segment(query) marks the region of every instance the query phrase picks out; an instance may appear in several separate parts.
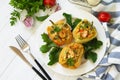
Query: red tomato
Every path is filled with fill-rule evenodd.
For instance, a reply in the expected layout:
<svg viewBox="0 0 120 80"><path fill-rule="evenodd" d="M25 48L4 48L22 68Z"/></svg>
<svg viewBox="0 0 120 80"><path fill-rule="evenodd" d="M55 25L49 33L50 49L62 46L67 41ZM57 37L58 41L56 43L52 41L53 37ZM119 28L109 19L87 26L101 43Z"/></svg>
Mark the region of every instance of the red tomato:
<svg viewBox="0 0 120 80"><path fill-rule="evenodd" d="M102 22L109 22L111 18L111 15L107 12L102 12L104 11L100 12L99 11L97 18L98 16L98 19Z"/></svg>
<svg viewBox="0 0 120 80"><path fill-rule="evenodd" d="M49 8L52 7L56 4L56 0L43 0L44 7L45 6Z"/></svg>

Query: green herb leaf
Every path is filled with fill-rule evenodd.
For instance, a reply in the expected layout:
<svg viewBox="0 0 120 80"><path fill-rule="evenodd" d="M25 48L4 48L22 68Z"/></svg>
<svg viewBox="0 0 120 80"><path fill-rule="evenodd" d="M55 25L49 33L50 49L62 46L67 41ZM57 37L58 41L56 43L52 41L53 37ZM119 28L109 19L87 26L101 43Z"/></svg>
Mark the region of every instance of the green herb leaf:
<svg viewBox="0 0 120 80"><path fill-rule="evenodd" d="M94 38L94 39L82 45L84 45L85 52L84 57L87 59L91 59L94 63L97 59L97 54L93 51L97 49L98 49L103 45L102 41L98 40L96 39L98 38Z"/></svg>
<svg viewBox="0 0 120 80"><path fill-rule="evenodd" d="M71 26L72 26L72 16L70 14L64 13L63 14L64 18L65 17L67 23Z"/></svg>
<svg viewBox="0 0 120 80"><path fill-rule="evenodd" d="M39 21L44 21L47 17L48 19L49 15L47 15L38 17L35 18Z"/></svg>
<svg viewBox="0 0 120 80"><path fill-rule="evenodd" d="M52 30L52 33L57 32L59 32L61 30L52 20L48 20L52 23L53 32Z"/></svg>
<svg viewBox="0 0 120 80"><path fill-rule="evenodd" d="M50 47L59 47L53 42L52 42L47 45Z"/></svg>
<svg viewBox="0 0 120 80"><path fill-rule="evenodd" d="M47 45L43 45L40 47L40 51L43 53L49 52L48 51L52 48L50 47L46 44Z"/></svg>
<svg viewBox="0 0 120 80"><path fill-rule="evenodd" d="M20 19L20 12L19 12L16 10L14 10L11 14L10 23L12 27L17 21L17 19Z"/></svg>
<svg viewBox="0 0 120 80"><path fill-rule="evenodd" d="M73 66L75 62L73 59L74 58L69 58L67 59L67 63L69 66Z"/></svg>
<svg viewBox="0 0 120 80"><path fill-rule="evenodd" d="M102 41L98 40L96 39L98 38L94 38L94 39L90 41L83 45L85 45L85 46L90 48L90 47L94 50L98 49L99 48L103 45Z"/></svg>
<svg viewBox="0 0 120 80"><path fill-rule="evenodd" d="M49 60L48 65L52 65L56 63L57 61L58 63L59 55L59 54L62 49L58 47L54 47L49 54L49 56L50 62Z"/></svg>
<svg viewBox="0 0 120 80"><path fill-rule="evenodd" d="M96 53L91 51L91 52L88 53L87 58L88 59L93 60L91 61L96 62L97 58L97 54Z"/></svg>
<svg viewBox="0 0 120 80"><path fill-rule="evenodd" d="M47 43L48 44L52 42L48 35L46 33L42 33L44 34L41 34L43 41Z"/></svg>
<svg viewBox="0 0 120 80"><path fill-rule="evenodd" d="M15 8L16 10L20 10L21 11L26 10L27 11L27 15L25 16L29 16L27 17L32 16L33 16L38 12L39 12L40 9L44 11L45 10L45 6L43 4L43 0L10 0L9 4ZM13 11L11 15L12 18L13 16L13 15L17 17L15 17L16 19L19 18L19 14L14 14L15 11ZM10 20L11 25L14 25L17 21L12 20L11 22Z"/></svg>
<svg viewBox="0 0 120 80"><path fill-rule="evenodd" d="M67 23L71 26L72 30L76 27L76 26L81 20L82 19L76 18L76 19L72 21L72 15L71 15L67 13L63 13L63 15L65 18Z"/></svg>
<svg viewBox="0 0 120 80"><path fill-rule="evenodd" d="M59 27L55 26L54 28L54 32L59 32L61 29Z"/></svg>
<svg viewBox="0 0 120 80"><path fill-rule="evenodd" d="M49 50L53 47L59 47L53 42L52 42L48 35L46 33L42 33L44 34L41 34L43 40L46 44L41 46L40 49L40 51L43 53L47 53L45 52L51 51Z"/></svg>
<svg viewBox="0 0 120 80"><path fill-rule="evenodd" d="M72 31L74 29L81 20L82 19L76 18L73 23L72 26Z"/></svg>
<svg viewBox="0 0 120 80"><path fill-rule="evenodd" d="M12 26L16 23L14 21L10 21L11 26Z"/></svg>

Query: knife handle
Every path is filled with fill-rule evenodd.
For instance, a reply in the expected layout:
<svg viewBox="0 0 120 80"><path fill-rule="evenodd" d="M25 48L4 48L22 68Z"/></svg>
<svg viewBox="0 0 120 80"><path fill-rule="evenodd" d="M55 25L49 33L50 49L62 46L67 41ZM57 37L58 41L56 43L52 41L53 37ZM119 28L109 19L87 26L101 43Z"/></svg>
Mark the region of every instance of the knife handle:
<svg viewBox="0 0 120 80"><path fill-rule="evenodd" d="M48 80L34 67L32 67L32 69L44 80Z"/></svg>
<svg viewBox="0 0 120 80"><path fill-rule="evenodd" d="M34 60L36 64L37 64L40 69L45 75L48 79L49 80L53 80L51 78L41 65L35 58Z"/></svg>

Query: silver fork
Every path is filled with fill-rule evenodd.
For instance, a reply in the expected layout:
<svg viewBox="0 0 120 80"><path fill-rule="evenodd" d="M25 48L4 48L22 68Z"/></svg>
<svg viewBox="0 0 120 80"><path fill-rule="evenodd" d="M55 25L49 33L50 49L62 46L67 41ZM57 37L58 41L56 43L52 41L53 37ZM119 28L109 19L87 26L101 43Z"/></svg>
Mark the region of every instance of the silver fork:
<svg viewBox="0 0 120 80"><path fill-rule="evenodd" d="M40 69L48 79L48 80L52 80L50 76L48 74L40 64L35 58L32 54L30 50L30 47L28 43L19 35L18 34L15 38L20 47L24 52L29 53L29 54L31 57L35 62Z"/></svg>

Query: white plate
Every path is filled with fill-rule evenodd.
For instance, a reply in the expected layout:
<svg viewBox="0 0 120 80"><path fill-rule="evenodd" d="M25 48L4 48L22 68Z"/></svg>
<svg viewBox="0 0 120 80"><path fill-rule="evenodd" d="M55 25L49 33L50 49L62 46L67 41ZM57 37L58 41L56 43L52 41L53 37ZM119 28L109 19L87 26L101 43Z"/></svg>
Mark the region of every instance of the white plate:
<svg viewBox="0 0 120 80"><path fill-rule="evenodd" d="M87 62L79 66L81 67L78 68L73 70L62 67L59 63L57 63L51 66L47 66L49 67L54 71L61 74L66 75L73 76L77 75L81 75L95 68L99 63L103 57L105 53L106 47L106 39L105 32L101 24L96 17L95 17L91 14L87 12L80 9L70 9L68 10L61 10L53 14L43 22L43 23L39 28L37 31L37 38L36 36L37 42L39 44L35 44L38 46L35 48L38 48L39 54L38 56L40 56L46 65L47 65L47 64L49 61L48 53L44 54L39 51L40 46L44 44L43 39L42 41L41 34L47 31L46 30L46 29L48 25L52 25L51 24L49 20L51 20L55 22L64 18L65 17L61 14L66 13L73 15L71 16L74 17L75 17L83 19L87 19L92 22L93 20L93 23L97 30L98 34L97 38L103 42L103 46L100 49L96 50L96 51L98 55L97 61L94 63L88 60L87 61Z"/></svg>

